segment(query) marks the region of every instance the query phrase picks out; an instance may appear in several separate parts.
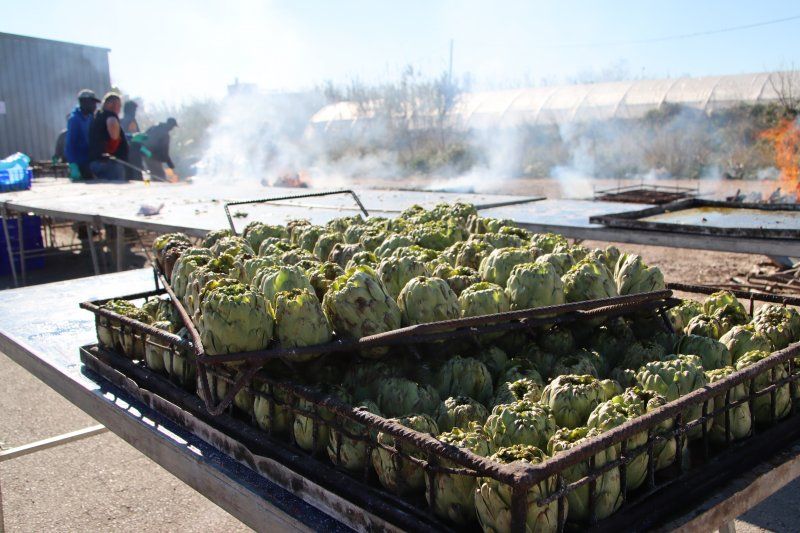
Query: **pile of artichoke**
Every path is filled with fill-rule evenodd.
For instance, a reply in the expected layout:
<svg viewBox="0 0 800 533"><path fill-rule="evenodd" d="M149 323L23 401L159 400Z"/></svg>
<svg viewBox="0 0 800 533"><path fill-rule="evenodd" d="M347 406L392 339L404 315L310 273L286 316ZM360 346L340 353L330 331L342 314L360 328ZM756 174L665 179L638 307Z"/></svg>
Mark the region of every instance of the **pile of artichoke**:
<svg viewBox="0 0 800 533"><path fill-rule="evenodd" d="M425 495L433 512L450 523L469 528L477 524L486 531L508 531L511 518L511 488L493 478L466 473L460 464L439 458L440 469L426 472L422 465L431 456L410 441L362 421L366 413L380 416L460 450L501 463L542 463L591 439L756 363L800 339L800 315L794 307L763 305L752 318L733 294L722 291L701 301L685 300L662 317L641 311L621 317L533 327L529 331L480 335L471 342L458 340L430 343L412 354L402 347L375 347L335 357L294 359L290 365L274 360L267 368L268 379L258 379L236 397L235 406L263 430L360 477L370 469L384 489L400 495ZM388 332L404 326L653 291L666 288L661 270L613 247L594 250L569 244L561 235L531 233L509 221L480 217L473 206L440 204L429 210L414 205L393 219L351 217L335 219L322 226L299 220L280 225L251 222L240 237L226 231L212 232L197 246L178 233L158 239L155 252L161 263L170 251L172 289L190 313L208 354L227 354L279 347L292 349ZM689 460L689 442L705 433L716 444L749 437L756 425L772 423L790 414L789 384L767 391L774 378L785 378L789 369L781 366L754 379L755 400L749 403L749 382L709 401L703 429L701 403L681 414L689 429L676 434L673 417L656 426L599 451L592 460L595 470L624 456L625 476L616 465L596 474L589 497L590 461L575 464L563 471L564 482L576 484L564 500L566 520L578 527L616 512L623 500L623 491L641 490L650 474ZM98 341L190 386L195 368L185 355L151 345L98 317ZM168 300L154 299L140 306L112 299L104 307L179 335L187 335ZM558 529L557 502L539 503L557 490L554 477L529 487L526 526L531 531ZM360 416L348 417L291 393L291 382L311 387ZM738 402L726 418L726 402Z"/></svg>

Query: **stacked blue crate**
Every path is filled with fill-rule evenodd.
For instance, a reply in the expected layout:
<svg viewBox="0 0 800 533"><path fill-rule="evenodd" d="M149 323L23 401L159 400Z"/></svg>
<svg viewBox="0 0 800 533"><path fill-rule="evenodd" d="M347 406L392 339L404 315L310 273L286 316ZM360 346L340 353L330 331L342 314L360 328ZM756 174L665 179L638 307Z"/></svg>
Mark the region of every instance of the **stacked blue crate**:
<svg viewBox="0 0 800 533"><path fill-rule="evenodd" d="M22 218L23 241L25 252L29 252L43 249L44 245L42 237L41 224L41 218L38 216L31 216L27 215ZM11 218L7 220L11 246L14 254L15 264L18 274L20 271L20 262L18 254L19 248L18 218ZM11 275L11 271L8 256L8 249L5 238L5 233L0 230L0 276L7 276ZM26 257L25 263L27 270L39 269L44 267L44 257Z"/></svg>

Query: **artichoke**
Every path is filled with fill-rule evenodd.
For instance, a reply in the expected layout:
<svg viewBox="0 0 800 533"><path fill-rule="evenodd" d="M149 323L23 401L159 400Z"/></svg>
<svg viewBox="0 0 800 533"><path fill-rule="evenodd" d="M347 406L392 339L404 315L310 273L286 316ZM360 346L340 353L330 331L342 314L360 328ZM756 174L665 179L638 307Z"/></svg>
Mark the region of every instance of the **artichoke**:
<svg viewBox="0 0 800 533"><path fill-rule="evenodd" d="M624 254L619 258L614 275L618 294L623 295L657 291L665 289L665 285L663 275L658 267L649 267L644 264L640 256L631 254Z"/></svg>
<svg viewBox="0 0 800 533"><path fill-rule="evenodd" d="M738 300L734 294L728 291L718 291L707 297L703 303L703 314L712 315L717 311L725 306L732 305L738 307L740 312L746 316L747 312L743 305Z"/></svg>
<svg viewBox="0 0 800 533"><path fill-rule="evenodd" d="M443 263L436 266L432 273L432 276L444 279L456 295L459 296L463 290L469 286L481 281L480 276L476 271L468 267L454 267Z"/></svg>
<svg viewBox="0 0 800 533"><path fill-rule="evenodd" d="M504 247L517 248L521 247L525 244L523 239L516 235L512 234L496 232L489 232L476 235L471 235L468 242L482 242L490 245L494 248L502 248Z"/></svg>
<svg viewBox="0 0 800 533"><path fill-rule="evenodd" d="M693 300L682 300L681 304L668 310L667 315L675 332L683 332L693 318L699 315L703 312L701 303Z"/></svg>
<svg viewBox="0 0 800 533"><path fill-rule="evenodd" d="M260 393L256 395L253 408L255 421L260 428L271 434L283 435L288 434L292 427L293 414L291 406L293 402L293 396L285 388L267 383L263 383L258 388Z"/></svg>
<svg viewBox="0 0 800 533"><path fill-rule="evenodd" d="M231 271L235 263L235 258L226 254L221 255L221 256L211 260L206 265L195 268L188 273L187 284L188 286L183 301L185 305L187 313L192 317L196 316L200 309L201 301L201 294L206 285L211 281L216 280L226 279Z"/></svg>
<svg viewBox="0 0 800 533"><path fill-rule="evenodd" d="M618 401L616 397L611 400L621 402L629 412L631 416L637 416L639 412L648 413L665 405L668 401L664 396L656 392L642 389L638 385L625 390ZM672 465L675 459L677 447L675 439L672 433L673 425L672 419L667 419L656 427L654 432L657 437L654 441L653 456L655 470L660 470ZM629 464L627 474L629 480L636 471L631 469L636 461ZM603 420L598 417L597 422L598 428L603 429ZM688 451L685 441L682 455L683 457ZM643 456L646 464L647 458L646 452ZM633 449L629 447L629 453ZM636 435L632 439L637 439ZM647 438L645 433L644 438Z"/></svg>
<svg viewBox="0 0 800 533"><path fill-rule="evenodd" d="M755 350L764 351L768 352L772 350L772 346L768 338L762 334L756 331L752 324L735 326L719 339L729 350L734 363L746 353Z"/></svg>
<svg viewBox="0 0 800 533"><path fill-rule="evenodd" d="M558 426L569 428L575 428L585 424L590 414L596 406L606 400L603 388L599 380L590 375L561 375L552 380L543 390L540 403L550 409Z"/></svg>
<svg viewBox="0 0 800 533"><path fill-rule="evenodd" d="M747 324L750 320L749 316L742 305L737 302L736 304L729 304L717 309L712 316L720 323L721 331L723 335L732 329L733 327Z"/></svg>
<svg viewBox="0 0 800 533"><path fill-rule="evenodd" d="M501 404L494 407L484 426L488 434L497 448L519 444L526 444L544 448L556 429L556 421L549 407L525 400L521 400L508 404Z"/></svg>
<svg viewBox="0 0 800 533"><path fill-rule="evenodd" d="M500 286L505 287L513 268L520 264L533 262L536 258L536 253L534 249L518 248L497 248L481 261L478 270L483 280Z"/></svg>
<svg viewBox="0 0 800 533"><path fill-rule="evenodd" d="M486 366L476 359L454 356L445 363L439 370L436 377L436 387L441 397L458 396L467 396L473 398L482 403L486 403L492 396L493 390L492 377Z"/></svg>
<svg viewBox="0 0 800 533"><path fill-rule="evenodd" d="M311 285L303 269L299 267L285 265L283 266L266 267L262 272L260 276L260 290L266 300L274 305L278 293L295 289L307 290L313 293L314 289Z"/></svg>
<svg viewBox="0 0 800 533"><path fill-rule="evenodd" d="M314 266L305 272L319 300L322 301L331 284L340 276L345 272L337 263L325 262Z"/></svg>
<svg viewBox="0 0 800 533"><path fill-rule="evenodd" d="M737 440L749 436L752 426L752 417L749 404L746 402L730 409L728 417L729 421L730 439ZM725 410L715 416L709 435L712 441L722 443L726 442L726 419ZM737 370L732 365L706 372L708 383L713 383L728 376ZM730 389L729 398L730 403L742 400L747 400L749 395L745 384L739 384ZM708 410L713 411L725 408L725 393L715 397Z"/></svg>
<svg viewBox="0 0 800 533"><path fill-rule="evenodd" d="M111 320L101 315L96 315L96 327L98 340L101 346L110 349L122 349L120 333L111 326L118 327L119 323L115 320L112 325ZM124 316L126 310L132 309L136 309L135 305L125 300L110 300L100 306L100 307Z"/></svg>
<svg viewBox="0 0 800 533"><path fill-rule="evenodd" d="M425 262L412 257L389 257L382 260L377 269L377 273L389 294L393 299L397 299L401 291L409 281L416 277L427 275L427 270Z"/></svg>
<svg viewBox="0 0 800 533"><path fill-rule="evenodd" d="M616 395L596 407L589 416L587 423L587 427L603 432L607 431L639 416L643 415L646 411L645 403L635 397ZM627 466L626 475L626 486L628 490L633 490L642 485L646 478L647 472L648 457L646 449L638 449L647 443L648 437L647 432L643 431L626 440L626 450L628 455L636 454ZM658 457L654 449L654 458Z"/></svg>
<svg viewBox="0 0 800 533"><path fill-rule="evenodd" d="M164 364L165 356L165 352L167 352L166 357L168 357L169 347L163 347L165 342L147 334L145 345L145 360L147 367L156 372L166 372ZM154 327L169 332L171 331L171 323L168 321L157 321L150 324Z"/></svg>
<svg viewBox="0 0 800 533"><path fill-rule="evenodd" d="M440 431L449 431L454 428L467 429L471 423L476 423L482 426L490 414L483 405L472 398L465 396L451 396L439 404L434 414L434 418Z"/></svg>
<svg viewBox="0 0 800 533"><path fill-rule="evenodd" d="M507 312L509 309L509 301L502 287L488 282L480 282L465 289L458 298L462 317L468 317L486 315Z"/></svg>
<svg viewBox="0 0 800 533"><path fill-rule="evenodd" d="M542 382L535 379L527 378L521 378L510 382L506 381L498 386L492 404L494 406L505 404L510 404L522 400L530 402L537 402L540 400L543 388Z"/></svg>
<svg viewBox="0 0 800 533"><path fill-rule="evenodd" d="M460 311L458 298L446 282L440 278L420 276L410 280L401 291L397 300L401 313L403 325L412 325L458 318Z"/></svg>
<svg viewBox="0 0 800 533"><path fill-rule="evenodd" d="M260 287L262 272L267 268L276 266L277 262L273 258L257 256L256 257L244 259L243 261L237 261L234 266L236 273L236 277L241 283L250 285L254 287Z"/></svg>
<svg viewBox="0 0 800 533"><path fill-rule="evenodd" d="M380 383L377 401L382 413L388 416L405 416L414 413L423 413L433 415L440 402L440 397L436 389L429 385L423 385L402 377L390 377L382 379Z"/></svg>
<svg viewBox="0 0 800 533"><path fill-rule="evenodd" d="M540 256L534 262L538 264L548 264L552 266L560 277L562 277L574 266L575 262L569 254L563 253L547 253Z"/></svg>
<svg viewBox="0 0 800 533"><path fill-rule="evenodd" d="M669 356L664 360L647 363L637 373L637 381L643 389L656 392L664 396L669 402L706 385L707 381L703 372L702 361L697 355L680 355L678 356ZM684 415L685 423L697 420L702 414L701 405L694 405ZM700 436L702 431L700 425L689 431L689 438L696 438Z"/></svg>
<svg viewBox="0 0 800 533"><path fill-rule="evenodd" d="M226 237L229 237L233 235L231 231L227 229L221 229L207 233L203 240L201 244L203 248L210 248L220 240Z"/></svg>
<svg viewBox="0 0 800 533"><path fill-rule="evenodd" d="M753 380L752 384L756 394L778 381L787 378L788 374L783 365L777 364L776 366L760 374ZM772 409L771 392L756 396L752 414L755 421L760 424L769 424L772 420ZM790 414L792 400L788 382L775 390L774 413L776 421ZM761 351L751 351L742 356L736 363L735 370L741 370L762 360L769 357L769 353Z"/></svg>
<svg viewBox="0 0 800 533"><path fill-rule="evenodd" d="M194 355L191 351L185 352L179 349L173 351L167 350L163 350L163 365L170 378L175 381L183 387L190 388L194 388L196 381L196 367ZM186 341L190 340L188 329L183 326L176 334Z"/></svg>
<svg viewBox="0 0 800 533"><path fill-rule="evenodd" d="M286 252L294 250L299 250L297 246L286 239L271 238L267 238L260 245L257 255L265 257L269 257L277 260Z"/></svg>
<svg viewBox="0 0 800 533"><path fill-rule="evenodd" d="M303 219L296 219L294 220L290 220L286 225L286 229L289 235L289 238L291 242L296 244L303 230L307 227L311 225L310 221Z"/></svg>
<svg viewBox="0 0 800 533"><path fill-rule="evenodd" d="M188 286L188 277L191 271L200 266L206 265L213 257L209 250L201 248L189 248L178 258L173 267L170 280L170 285L177 297L182 300L186 293Z"/></svg>
<svg viewBox="0 0 800 533"><path fill-rule="evenodd" d="M153 252L159 265L163 265L163 260L164 256L168 250L176 246L187 247L191 246L191 243L188 237L182 233L169 233L158 236L154 241L153 246Z"/></svg>
<svg viewBox="0 0 800 533"><path fill-rule="evenodd" d="M550 374L555 377L563 375L588 375L597 378L602 374L600 367L604 366L600 356L595 352L583 349L572 354L558 358Z"/></svg>
<svg viewBox="0 0 800 533"><path fill-rule="evenodd" d="M622 502L620 476L618 468L613 468L601 474L595 481L594 494L594 518L601 520L609 516L621 506ZM593 428L579 427L574 429L563 428L558 430L548 443L548 453L554 456L601 434L600 430ZM589 497L589 483L585 483L567 494L568 502L568 520L578 522L587 522L591 516ZM569 483L575 482L589 475L590 463L588 461L566 468L563 472L564 480ZM611 446L594 454L594 468L598 469L610 462L615 461L618 455L615 446Z"/></svg>
<svg viewBox="0 0 800 533"><path fill-rule="evenodd" d="M249 391L247 385L234 394L233 405L243 412L252 416L254 412L254 402L255 398L253 394ZM214 383L214 388L217 400L222 400L226 395L230 389L229 381L214 376L212 380Z"/></svg>
<svg viewBox="0 0 800 533"><path fill-rule="evenodd" d="M618 296L616 285L605 265L596 260L584 259L571 268L563 277L565 296L567 302L576 302L601 299Z"/></svg>
<svg viewBox="0 0 800 533"><path fill-rule="evenodd" d="M375 448L372 453L372 463L381 484L390 491L401 495L421 491L425 485L425 474L422 468L409 460L397 455L383 446L391 447L407 455L421 459L426 459L426 454L411 444L401 441L395 441L394 437L382 432L377 435L377 442L380 446ZM391 420L418 432L426 433L434 437L440 433L436 424L427 414L419 414L396 418Z"/></svg>
<svg viewBox="0 0 800 533"><path fill-rule="evenodd" d="M312 402L300 398L297 405L298 409L293 421L293 434L296 444L305 451L314 453L324 451L329 446L330 429L327 423L331 421L335 416L333 412ZM329 396L349 404L352 400L348 393L340 387L334 387L325 391ZM319 416L322 420L318 421L309 416L304 416L303 412Z"/></svg>
<svg viewBox="0 0 800 533"><path fill-rule="evenodd" d="M275 336L283 348L310 346L329 342L333 338L330 326L320 303L315 294L306 289L291 289L293 290L276 293L275 302ZM305 356L304 360L309 360L317 357L317 355Z"/></svg>
<svg viewBox="0 0 800 533"><path fill-rule="evenodd" d="M369 431L366 426L348 419L343 422L343 427L345 434L331 427L327 449L328 455L332 463L355 473L362 473L369 461L368 441L377 439L377 432ZM370 400L361 400L353 409L366 411L377 415L381 414L377 405Z"/></svg>
<svg viewBox="0 0 800 533"><path fill-rule="evenodd" d="M482 350L476 357L480 361L485 365L492 375L493 379L496 381L505 370L508 362L508 358L505 352L501 349L495 346L491 346Z"/></svg>
<svg viewBox="0 0 800 533"><path fill-rule="evenodd" d="M726 345L711 338L691 334L681 337L675 346L675 353L695 355L701 358L703 368L707 370L716 369L732 365L732 356Z"/></svg>
<svg viewBox="0 0 800 533"><path fill-rule="evenodd" d="M531 244L542 250L546 254L550 254L557 245L568 245L568 242L565 237L559 234L549 233L544 233L542 234L534 234L530 240Z"/></svg>
<svg viewBox="0 0 800 533"><path fill-rule="evenodd" d="M416 245L434 250L443 250L455 243L461 240L462 236L461 232L458 228L439 223L431 223L411 230L408 235Z"/></svg>
<svg viewBox="0 0 800 533"><path fill-rule="evenodd" d="M475 520L475 493L477 486L477 478L470 476L438 472L426 478L426 495L429 504L436 515L462 525L469 524ZM490 440L481 426L474 424L467 429L456 428L440 434L437 439L445 443L463 449L483 457L490 455L493 450ZM458 469L461 465L443 459L441 466ZM431 502L431 494L434 496Z"/></svg>
<svg viewBox="0 0 800 533"><path fill-rule="evenodd" d="M337 334L346 338L359 339L366 336L398 329L401 323L401 312L394 299L389 295L375 272L370 267L360 266L347 272L335 280L323 298L323 308L325 313ZM388 351L384 348L376 348L364 353L367 357L380 357Z"/></svg>
<svg viewBox="0 0 800 533"><path fill-rule="evenodd" d="M313 254L318 238L325 233L325 228L320 226L308 225L303 228L297 235L296 242L299 248ZM323 260L326 258L320 258Z"/></svg>
<svg viewBox="0 0 800 533"><path fill-rule="evenodd" d="M413 245L413 241L406 235L395 234L387 237L374 251L375 255L379 258L385 258L391 256L396 249Z"/></svg>
<svg viewBox="0 0 800 533"><path fill-rule="evenodd" d="M364 223L364 221L360 214L359 214L348 217L340 217L332 219L326 224L326 228L330 231L336 233L343 233L346 229L352 225L360 225Z"/></svg>
<svg viewBox="0 0 800 533"><path fill-rule="evenodd" d="M145 334L127 327L122 327L119 337L119 344L124 355L133 360L144 360L145 356ZM147 312L139 308L133 307L118 307L115 311L121 315L144 324L151 324L151 319Z"/></svg>
<svg viewBox="0 0 800 533"><path fill-rule="evenodd" d="M345 270L348 270L357 266L365 265L374 268L378 265L378 260L374 253L367 251L362 251L355 253L345 266Z"/></svg>
<svg viewBox="0 0 800 533"><path fill-rule="evenodd" d="M755 314L753 318L753 325L756 331L768 338L775 350L782 349L794 342L800 341L800 313L794 308L772 304L767 304L760 308Z"/></svg>
<svg viewBox="0 0 800 533"><path fill-rule="evenodd" d="M518 264L513 268L507 281L506 293L509 299L511 310L550 306L563 304L565 300L564 285L552 264L539 262Z"/></svg>
<svg viewBox="0 0 800 533"><path fill-rule="evenodd" d="M266 224L255 221L248 224L244 229L242 236L248 243L253 250L259 250L262 242L268 238L288 239L289 235L287 230L283 226Z"/></svg>
<svg viewBox="0 0 800 533"><path fill-rule="evenodd" d="M505 382L510 382L525 378L531 379L543 385L543 380L532 360L524 357L516 357L511 359L507 362L504 370L497 379L497 384L499 385Z"/></svg>
<svg viewBox="0 0 800 533"><path fill-rule="evenodd" d="M344 269L349 261L359 252L365 251L363 247L359 244L346 244L336 243L327 258L327 262L332 262L337 264Z"/></svg>
<svg viewBox="0 0 800 533"><path fill-rule="evenodd" d="M493 251L495 247L488 243L480 241L469 239L460 249L456 257L454 266L468 267L478 271L482 260L486 257Z"/></svg>
<svg viewBox="0 0 800 533"><path fill-rule="evenodd" d="M487 532L511 531L512 501L512 490L510 486L489 477L480 477L477 481L478 488L475 494L475 506L479 522L483 530ZM554 532L559 529L558 516L558 501L553 501L542 507L536 502L553 494L557 489L555 478L548 478L531 486L528 490L525 532ZM536 465L543 462L548 458L540 448L527 445L515 445L499 450L490 456L490 460L505 464L516 462L522 462Z"/></svg>
<svg viewBox="0 0 800 533"><path fill-rule="evenodd" d="M547 331L540 336L538 340L539 347L546 352L561 356L565 355L573 351L575 344L573 335L570 330L556 327Z"/></svg>
<svg viewBox="0 0 800 533"><path fill-rule="evenodd" d="M338 233L323 233L318 238L312 250L313 254L321 261L326 261L335 245L343 242L343 237Z"/></svg>
<svg viewBox="0 0 800 533"><path fill-rule="evenodd" d="M402 370L399 366L392 365L384 361L364 360L366 361L354 362L348 365L343 381L345 386L352 394L353 398L357 401L373 398L377 398L381 381L385 378L401 376Z"/></svg>
<svg viewBox="0 0 800 533"><path fill-rule="evenodd" d="M703 314L701 314L692 318L687 325L684 331L687 335L697 335L711 338L716 340L720 338L724 332L720 323L717 319L711 316Z"/></svg>
<svg viewBox="0 0 800 533"><path fill-rule="evenodd" d="M201 313L198 327L204 347L209 355L225 354L266 349L272 337L274 322L271 304L261 294L239 283L214 288L206 294L201 304Z"/></svg>
<svg viewBox="0 0 800 533"><path fill-rule="evenodd" d="M218 256L225 254L235 257L245 255L253 256L255 253L246 240L240 237L231 236L229 237L225 237L216 242L210 249L213 255Z"/></svg>

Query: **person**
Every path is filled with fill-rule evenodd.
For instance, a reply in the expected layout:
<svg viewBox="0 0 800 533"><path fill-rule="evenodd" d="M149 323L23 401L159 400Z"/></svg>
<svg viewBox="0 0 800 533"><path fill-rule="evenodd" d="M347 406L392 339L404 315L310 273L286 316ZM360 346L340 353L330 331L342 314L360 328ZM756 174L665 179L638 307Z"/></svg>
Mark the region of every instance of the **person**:
<svg viewBox="0 0 800 533"><path fill-rule="evenodd" d="M135 167L142 168L142 156L141 151L142 145L139 141L141 131L136 118L136 113L139 105L133 100L127 100L123 107L123 116L120 121L122 129L130 144L128 158L128 162ZM128 180L142 180L142 172L130 167L126 167L126 176Z"/></svg>
<svg viewBox="0 0 800 533"><path fill-rule="evenodd" d="M112 180L125 180L125 167L120 163L109 158L109 155L126 162L128 153L128 144L120 123L119 114L122 108L122 100L118 94L111 92L104 95L102 110L96 114L91 124L89 132L89 147L90 169L98 178Z"/></svg>
<svg viewBox="0 0 800 533"><path fill-rule="evenodd" d="M148 170L154 175L162 178L166 178L166 174L162 164L166 164L172 174L175 166L169 154L170 138L170 134L171 130L178 126L177 122L175 118L170 117L165 121L149 128L144 132L147 137L144 144L146 148L153 154L146 161Z"/></svg>
<svg viewBox="0 0 800 533"><path fill-rule="evenodd" d="M57 165L55 164L66 162L66 157L65 152L67 129L65 128L58 134L55 145L54 152L52 159L52 165ZM68 124L71 114L67 114L65 119Z"/></svg>
<svg viewBox="0 0 800 533"><path fill-rule="evenodd" d="M92 174L90 168L89 145L89 130L97 105L100 101L92 90L84 89L78 93L78 104L68 119L64 153L69 166L71 179L92 179Z"/></svg>

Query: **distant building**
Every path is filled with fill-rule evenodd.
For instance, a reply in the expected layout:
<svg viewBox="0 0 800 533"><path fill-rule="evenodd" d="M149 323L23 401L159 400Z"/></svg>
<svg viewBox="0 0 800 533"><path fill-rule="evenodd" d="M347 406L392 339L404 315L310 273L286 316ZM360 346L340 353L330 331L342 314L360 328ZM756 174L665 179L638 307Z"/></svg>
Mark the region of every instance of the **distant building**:
<svg viewBox="0 0 800 533"><path fill-rule="evenodd" d="M77 93L85 87L92 90L100 97L111 88L108 55L110 49L4 33L0 33L0 159L18 151L25 153L35 160L48 159L52 156L57 135L66 127L65 117L77 104Z"/></svg>

